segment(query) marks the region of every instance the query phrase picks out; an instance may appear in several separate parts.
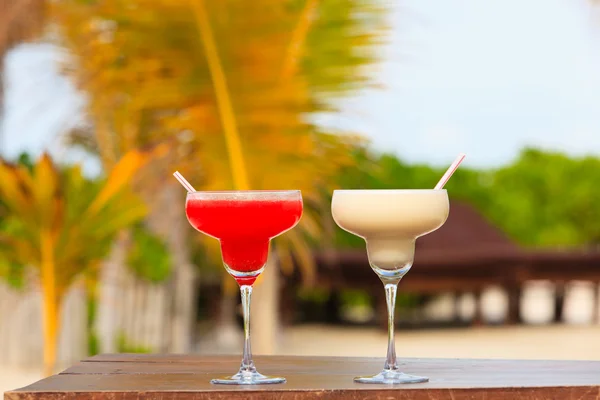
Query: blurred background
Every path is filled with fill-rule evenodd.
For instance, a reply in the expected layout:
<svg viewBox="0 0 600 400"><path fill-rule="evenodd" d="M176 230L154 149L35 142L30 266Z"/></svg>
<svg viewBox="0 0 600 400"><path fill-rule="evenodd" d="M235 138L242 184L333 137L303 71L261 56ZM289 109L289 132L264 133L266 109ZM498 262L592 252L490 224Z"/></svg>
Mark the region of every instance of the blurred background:
<svg viewBox="0 0 600 400"><path fill-rule="evenodd" d="M302 189L306 211L299 226L274 241L268 268L256 284L253 305L253 346L256 354L384 356L386 344L385 300L380 282L367 263L363 241L338 229L330 216L331 192L336 188L431 188L460 151L468 157L447 186L452 201L449 221L438 231L419 240L414 267L400 285L397 307L399 357L458 357L564 359L600 359L598 292L600 277L600 14L592 0L396 1L370 0L225 0L0 0L0 56L2 60L0 122L0 391L23 385L100 352L169 352L239 354L243 343L237 285L222 269L218 242L192 230L184 214L185 191L170 175L177 169L199 190Z"/></svg>

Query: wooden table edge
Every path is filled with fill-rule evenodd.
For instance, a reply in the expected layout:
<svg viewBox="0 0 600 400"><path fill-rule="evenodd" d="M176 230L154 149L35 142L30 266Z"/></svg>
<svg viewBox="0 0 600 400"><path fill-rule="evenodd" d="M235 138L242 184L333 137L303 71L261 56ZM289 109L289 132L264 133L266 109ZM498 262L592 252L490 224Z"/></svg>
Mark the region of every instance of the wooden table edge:
<svg viewBox="0 0 600 400"><path fill-rule="evenodd" d="M277 390L267 391L247 389L216 391L167 390L153 391L95 391L91 392L81 391L26 391L12 390L4 393L4 400L30 400L42 398L46 400L84 399L95 400L102 398L125 400L152 398L169 398L197 400L220 399L274 400L321 399L325 398L334 400L349 398L353 400L366 399L389 399L392 391L395 400L457 400L468 399L503 400L507 399L528 398L542 399L581 400L596 399L600 398L600 386L582 385L584 386L550 386L528 387L489 387L467 388L439 388L429 389L425 388L395 387L384 388L378 387L370 389L368 387L360 390L348 389L327 389L317 390L303 389Z"/></svg>

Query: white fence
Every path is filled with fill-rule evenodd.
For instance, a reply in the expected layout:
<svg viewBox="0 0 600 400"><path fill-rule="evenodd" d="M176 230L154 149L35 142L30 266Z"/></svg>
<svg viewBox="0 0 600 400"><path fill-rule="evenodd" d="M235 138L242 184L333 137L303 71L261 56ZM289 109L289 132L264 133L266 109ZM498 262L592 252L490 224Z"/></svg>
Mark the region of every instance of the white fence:
<svg viewBox="0 0 600 400"><path fill-rule="evenodd" d="M113 265L107 265L101 279L97 313L95 323L95 330L99 340L99 352L130 351L175 352L174 332L176 309L173 304L174 294L174 281L157 284L148 283ZM42 366L43 352L43 332L42 299L39 285L34 283L22 290L16 290L0 280L0 365L22 368L38 368ZM83 285L77 284L67 294L62 305L57 360L57 368L64 368L88 356L87 305L86 293ZM192 343L191 332L184 338L178 338Z"/></svg>
<svg viewBox="0 0 600 400"><path fill-rule="evenodd" d="M154 284L143 281L135 277L128 271L106 269L108 273L104 275L100 288L101 292L98 307L98 313L96 321L96 331L100 340L100 352L111 353L119 351L129 351L144 350L154 352L172 352L171 346L172 310L172 296L169 289L169 283ZM119 347L124 345L128 348Z"/></svg>
<svg viewBox="0 0 600 400"><path fill-rule="evenodd" d="M42 366L43 352L42 301L39 286L32 285L24 290L16 290L0 281L0 364L16 367L27 368L37 368ZM59 335L57 365L62 366L69 365L87 355L87 335L86 328L87 310L84 291L80 285L75 285L66 295L63 303L61 315L61 327Z"/></svg>

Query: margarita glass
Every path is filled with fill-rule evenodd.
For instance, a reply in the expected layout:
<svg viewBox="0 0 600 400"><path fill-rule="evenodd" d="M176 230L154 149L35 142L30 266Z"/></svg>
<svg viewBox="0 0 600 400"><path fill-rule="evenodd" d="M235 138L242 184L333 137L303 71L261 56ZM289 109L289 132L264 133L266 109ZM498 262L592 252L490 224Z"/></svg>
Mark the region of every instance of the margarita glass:
<svg viewBox="0 0 600 400"><path fill-rule="evenodd" d="M285 382L285 378L264 376L257 371L252 358L250 340L250 303L253 283L263 271L267 261L271 239L293 228L301 218L303 207L300 191L247 191L189 192L186 201L186 214L189 222L195 229L220 241L223 263L226 270L237 282L240 287L243 311L245 340L240 370L235 375L220 379L213 379L210 383L221 384L269 384Z"/></svg>
<svg viewBox="0 0 600 400"><path fill-rule="evenodd" d="M427 382L428 378L405 374L399 370L396 358L394 335L394 314L397 285L413 264L416 239L441 227L447 219L449 211L449 203L446 190L334 190L332 202L332 216L339 227L365 240L370 266L383 283L385 289L388 314L388 349L383 371L373 376L356 377L355 381L361 383L410 383Z"/></svg>

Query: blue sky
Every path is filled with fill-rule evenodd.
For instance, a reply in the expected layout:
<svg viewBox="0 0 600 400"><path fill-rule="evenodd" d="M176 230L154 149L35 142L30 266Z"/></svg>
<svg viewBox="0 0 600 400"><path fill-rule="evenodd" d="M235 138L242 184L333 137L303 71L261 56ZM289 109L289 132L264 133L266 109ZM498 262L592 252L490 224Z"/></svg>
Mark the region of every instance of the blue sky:
<svg viewBox="0 0 600 400"><path fill-rule="evenodd" d="M600 154L600 14L585 0L398 0L390 16L391 42L383 51L385 61L373 72L383 89L364 91L343 104L341 114L320 117L321 122L337 127L349 127L364 133L377 149L396 153L408 161L448 165L459 152L467 152L467 163L473 166L490 167L507 163L526 145L561 150L573 155ZM22 150L37 152L46 147L62 151L55 135L78 120L83 101L65 79L59 78L55 60L62 56L48 46L27 46L14 51L7 61L6 117L2 124L4 135L2 146L4 153L11 156ZM68 154L71 159L83 158L82 154Z"/></svg>
<svg viewBox="0 0 600 400"><path fill-rule="evenodd" d="M392 15L392 42L386 52L387 60L377 74L384 89L370 92L348 102L343 115L328 118L328 122L359 128L368 134L377 148L393 152L410 161L447 164L461 151L467 152L469 165L493 166L509 162L525 144L562 150L571 154L600 154L600 17L595 19L595 10L584 0L412 0L401 2Z"/></svg>

